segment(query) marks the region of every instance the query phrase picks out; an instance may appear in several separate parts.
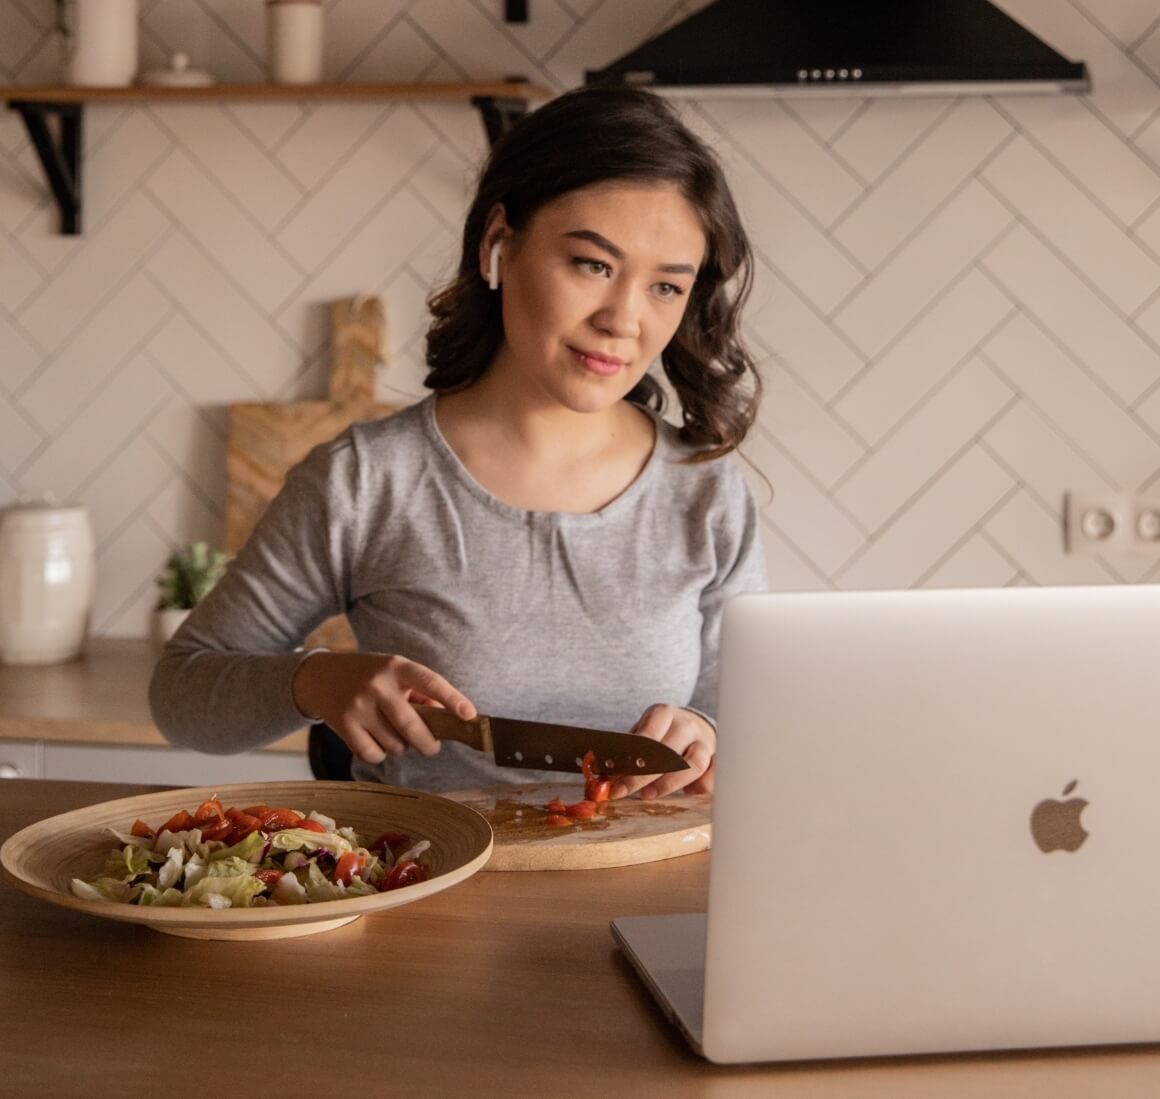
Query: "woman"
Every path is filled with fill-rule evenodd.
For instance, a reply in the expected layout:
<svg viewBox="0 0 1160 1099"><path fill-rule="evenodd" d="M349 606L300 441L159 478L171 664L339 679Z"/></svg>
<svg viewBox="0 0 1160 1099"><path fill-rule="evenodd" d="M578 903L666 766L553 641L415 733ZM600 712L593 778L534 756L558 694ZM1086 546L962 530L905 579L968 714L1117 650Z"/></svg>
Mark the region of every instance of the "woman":
<svg viewBox="0 0 1160 1099"><path fill-rule="evenodd" d="M490 154L467 218L458 275L430 301L428 398L379 422L355 426L297 466L226 575L169 645L154 674L150 697L159 727L173 743L213 752L241 751L283 736L309 719L325 721L353 750L355 777L436 790L545 779L543 772L508 770L461 744L435 740L411 704L434 702L469 718L478 712L629 731L663 741L687 758L685 772L621 780L612 795L711 791L719 618L729 596L765 587L756 510L730 452L752 424L761 385L738 337L739 310L750 281L751 253L718 162L664 101L642 90L596 89L567 93L517 123ZM357 653L292 651L319 621L345 611L362 649ZM660 419L661 387L646 371L658 356L682 410L680 430Z"/></svg>

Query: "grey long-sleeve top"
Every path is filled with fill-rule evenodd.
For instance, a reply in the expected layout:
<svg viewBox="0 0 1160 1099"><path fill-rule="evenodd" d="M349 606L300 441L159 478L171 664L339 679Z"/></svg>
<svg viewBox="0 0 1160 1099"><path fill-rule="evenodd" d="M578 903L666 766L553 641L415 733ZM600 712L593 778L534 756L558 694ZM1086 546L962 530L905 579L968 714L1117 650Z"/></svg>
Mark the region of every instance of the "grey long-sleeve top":
<svg viewBox="0 0 1160 1099"><path fill-rule="evenodd" d="M354 426L331 443L317 447L295 468L226 574L165 649L153 676L149 695L156 723L171 743L213 753L236 753L276 740L304 724L291 696L291 678L305 653L297 648L317 623L345 611L362 650L401 654L437 670L472 700L480 712L627 731L650 703L666 702L715 714L720 621L725 601L736 593L765 589L765 571L755 506L738 466L729 458L687 465L674 429L658 417L654 452L635 481L603 510L589 514L531 512L501 502L474 480L438 431L432 396L381 421ZM489 756L447 741L435 758L409 752L374 766L357 760L355 776L435 791L544 778L544 773L497 768Z"/></svg>

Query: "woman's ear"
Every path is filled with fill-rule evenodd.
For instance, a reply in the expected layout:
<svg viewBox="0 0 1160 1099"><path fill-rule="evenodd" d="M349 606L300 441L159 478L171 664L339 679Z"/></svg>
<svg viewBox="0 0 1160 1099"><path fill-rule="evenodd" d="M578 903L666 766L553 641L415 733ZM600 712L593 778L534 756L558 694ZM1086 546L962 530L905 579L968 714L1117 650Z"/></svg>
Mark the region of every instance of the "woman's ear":
<svg viewBox="0 0 1160 1099"><path fill-rule="evenodd" d="M479 260L481 275L487 282L490 289L497 290L500 283L500 262L503 244L509 233L503 206L498 203L489 213L484 232L481 239Z"/></svg>

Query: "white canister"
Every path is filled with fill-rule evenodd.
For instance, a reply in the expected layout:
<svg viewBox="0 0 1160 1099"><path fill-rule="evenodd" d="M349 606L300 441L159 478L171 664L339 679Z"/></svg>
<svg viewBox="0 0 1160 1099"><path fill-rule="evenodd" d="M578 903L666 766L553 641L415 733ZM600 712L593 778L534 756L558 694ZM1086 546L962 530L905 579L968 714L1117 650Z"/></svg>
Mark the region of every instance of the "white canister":
<svg viewBox="0 0 1160 1099"><path fill-rule="evenodd" d="M94 86L127 86L133 83L138 67L138 0L66 0L68 12L66 19L66 49L65 82L71 85Z"/></svg>
<svg viewBox="0 0 1160 1099"><path fill-rule="evenodd" d="M282 84L308 84L317 82L322 78L323 64L323 9L321 0L267 0L267 61L269 80Z"/></svg>
<svg viewBox="0 0 1160 1099"><path fill-rule="evenodd" d="M81 654L87 633L95 586L95 559L93 535L85 507L32 504L0 509L0 662L11 664L46 664L70 660Z"/></svg>

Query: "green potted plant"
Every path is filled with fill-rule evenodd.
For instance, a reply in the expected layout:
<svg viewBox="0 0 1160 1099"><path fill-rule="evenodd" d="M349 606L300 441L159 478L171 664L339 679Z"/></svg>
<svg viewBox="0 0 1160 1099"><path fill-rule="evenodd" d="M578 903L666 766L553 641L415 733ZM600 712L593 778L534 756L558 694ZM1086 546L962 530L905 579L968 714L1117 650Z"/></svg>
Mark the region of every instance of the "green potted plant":
<svg viewBox="0 0 1160 1099"><path fill-rule="evenodd" d="M192 610L220 580L230 559L228 554L211 548L207 542L198 541L173 551L156 580L159 596L153 620L154 641L160 647L173 635Z"/></svg>

